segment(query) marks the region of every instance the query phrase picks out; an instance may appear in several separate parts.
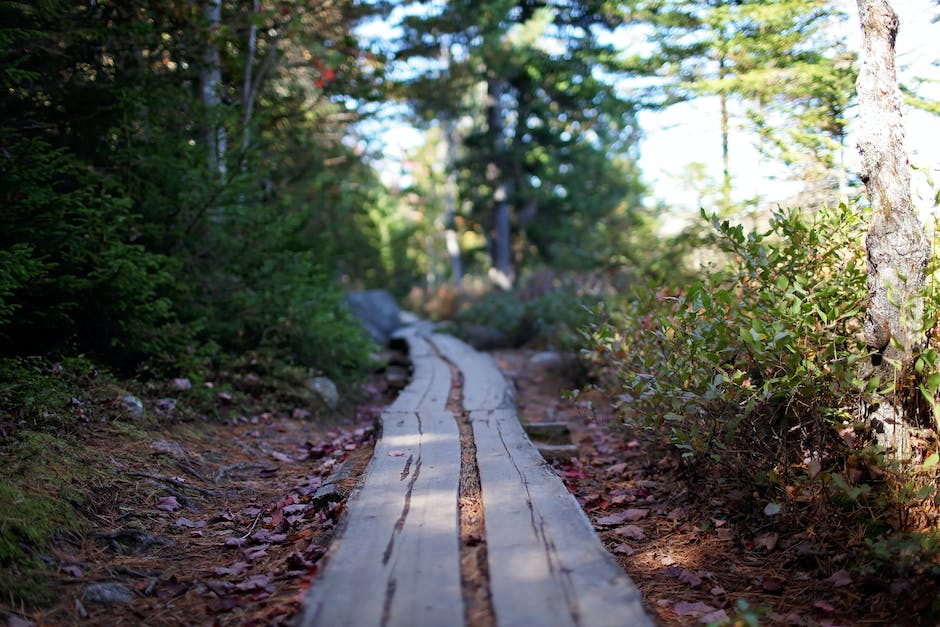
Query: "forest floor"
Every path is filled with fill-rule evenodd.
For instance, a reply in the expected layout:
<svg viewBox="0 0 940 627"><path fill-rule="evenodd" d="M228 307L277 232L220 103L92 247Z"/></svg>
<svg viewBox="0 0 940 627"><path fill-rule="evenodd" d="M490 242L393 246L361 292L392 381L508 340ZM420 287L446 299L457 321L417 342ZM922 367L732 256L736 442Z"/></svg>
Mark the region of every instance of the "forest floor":
<svg viewBox="0 0 940 627"><path fill-rule="evenodd" d="M192 420L136 430L105 423L82 436L90 456L118 470L117 476L90 484L81 511L87 523L82 531L65 534L45 561L54 565L50 585L56 602L46 609L29 611L0 602L0 616L16 627L31 624L182 625L218 624L289 625L330 541L346 495L371 457L375 419L392 397L376 379L351 419L324 424L305 417L261 411L259 405L233 409L227 421ZM740 525L734 511L743 507L741 498L703 495L687 480L676 452L654 433L632 433L617 425L608 401L599 392L585 392L566 400L561 392L574 386L569 374L555 363L532 360L535 350L498 350L493 355L518 387L520 416L523 421L564 421L570 424L580 455L555 467L586 512L609 550L641 590L647 610L659 625L693 625L726 618L737 624L821 625L918 624L917 612L935 599L922 594L898 601L911 587L903 582L870 576L861 582L846 569L846 555L810 553L812 530L787 535ZM338 475L342 477L335 490L320 489Z"/></svg>

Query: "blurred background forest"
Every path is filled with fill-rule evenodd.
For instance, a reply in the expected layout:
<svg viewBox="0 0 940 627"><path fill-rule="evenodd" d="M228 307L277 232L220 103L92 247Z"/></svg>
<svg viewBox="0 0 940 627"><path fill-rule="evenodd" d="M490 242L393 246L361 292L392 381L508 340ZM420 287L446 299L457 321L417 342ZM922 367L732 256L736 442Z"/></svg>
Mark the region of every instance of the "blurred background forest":
<svg viewBox="0 0 940 627"><path fill-rule="evenodd" d="M878 513L872 529L936 528L936 418L930 413L901 489L880 490L882 453L869 446L856 407L880 383L858 379L857 365L867 354L857 330L866 298L864 236L868 206L852 159L858 22L851 5L816 0L675 2L671 0L418 2L367 0L0 1L0 199L0 405L3 439L13 441L27 431L69 433L80 422L74 387L100 369L127 380L205 379L245 361L325 375L349 391L370 369L374 347L341 303L347 290L386 287L409 309L443 320L480 346L536 344L579 354L584 375L615 392L623 421L663 430L687 460L713 467L778 501L825 494L853 515L916 505L919 518L907 527ZM693 136L672 145L677 179L658 178L656 195L644 177L643 119L673 110L716 129L711 163L688 163ZM902 86L908 108L928 125L910 133L937 137L936 75L909 77ZM766 195L741 194L741 138L751 138L748 155L787 174L787 191L768 182ZM920 361L918 385L929 400L940 386L936 352ZM937 204L929 180L937 165L914 160L927 211ZM904 566L937 576L935 548L921 551ZM929 282L923 332L932 334L938 309L933 280ZM669 203L662 190L693 197L694 213ZM17 553L12 545L0 545L0 561ZM932 3L921 27L940 13ZM407 135L406 147L386 144Z"/></svg>

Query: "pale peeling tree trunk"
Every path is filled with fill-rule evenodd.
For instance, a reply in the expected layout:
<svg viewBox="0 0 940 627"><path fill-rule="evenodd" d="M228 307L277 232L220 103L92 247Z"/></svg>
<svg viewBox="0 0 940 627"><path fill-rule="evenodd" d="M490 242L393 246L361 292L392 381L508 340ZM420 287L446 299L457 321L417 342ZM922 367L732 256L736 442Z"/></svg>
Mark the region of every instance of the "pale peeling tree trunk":
<svg viewBox="0 0 940 627"><path fill-rule="evenodd" d="M493 212L490 239L492 266L490 273L491 278L496 285L503 289L512 289L512 267L510 238L511 234L511 221L509 200L511 188L501 164L504 149L502 99L503 93L503 82L499 77L490 76L487 81L487 119L491 158L487 168L486 176L493 193Z"/></svg>
<svg viewBox="0 0 940 627"><path fill-rule="evenodd" d="M920 295L925 279L925 268L930 256L930 244L913 207L901 109L902 98L897 81L895 62L895 40L898 30L898 18L886 0L858 0L863 39L862 62L857 82L861 126L858 146L862 159L862 178L871 201L873 214L867 238L869 296L864 327L866 344L874 354L867 377L879 376L883 382L897 381L897 392L873 398L866 410L879 444L894 451L897 459L909 458L911 450L912 413L909 401L918 402L920 394L903 383L911 381L913 363L923 341L923 303Z"/></svg>
<svg viewBox="0 0 940 627"><path fill-rule="evenodd" d="M451 119L445 119L443 125L444 139L446 147L447 174L446 185L445 230L446 246L452 269L452 274L455 286L459 291L462 287L462 267L460 246L456 228L457 198L458 189L456 171L456 155L457 139L456 123Z"/></svg>
<svg viewBox="0 0 940 627"><path fill-rule="evenodd" d="M203 10L208 29L208 37L203 54L203 66L200 73L201 96L208 118L205 131L209 157L209 165L211 170L215 171L224 179L227 172L226 164L227 138L224 126L217 119L221 102L220 92L221 86L221 62L219 48L216 40L221 23L221 0L209 0Z"/></svg>

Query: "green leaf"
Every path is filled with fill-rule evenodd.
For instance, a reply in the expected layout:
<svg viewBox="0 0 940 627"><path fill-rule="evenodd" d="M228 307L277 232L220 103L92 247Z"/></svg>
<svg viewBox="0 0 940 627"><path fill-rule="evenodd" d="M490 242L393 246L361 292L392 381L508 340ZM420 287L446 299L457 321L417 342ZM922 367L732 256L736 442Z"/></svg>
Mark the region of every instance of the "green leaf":
<svg viewBox="0 0 940 627"><path fill-rule="evenodd" d="M934 452L928 456L925 460L922 465L922 470L929 470L935 467L940 461L940 453Z"/></svg>

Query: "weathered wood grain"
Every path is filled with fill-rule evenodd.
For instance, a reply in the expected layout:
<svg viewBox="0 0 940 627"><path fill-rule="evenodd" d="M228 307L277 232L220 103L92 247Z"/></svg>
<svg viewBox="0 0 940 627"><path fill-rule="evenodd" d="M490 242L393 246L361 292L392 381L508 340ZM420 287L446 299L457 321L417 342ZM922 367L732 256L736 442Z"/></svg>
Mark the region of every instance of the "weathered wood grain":
<svg viewBox="0 0 940 627"><path fill-rule="evenodd" d="M592 627L650 625L635 588L601 544L583 511L529 440L517 418L513 388L491 357L479 353L452 337L433 333L429 327L410 327L398 334L407 341L413 365L412 381L382 416L383 431L359 487L350 498L342 526L309 592L300 626L380 626L447 627L465 624L460 575L458 500L461 452L457 424L446 408L451 382L449 362L463 373L463 409L469 412L477 453L485 521L490 593L499 627L558 626Z"/></svg>
<svg viewBox="0 0 940 627"><path fill-rule="evenodd" d="M429 339L444 358L457 366L464 376L463 399L463 408L468 411L497 409L502 408L514 408L516 403L514 386L504 376L492 356L477 351L463 342L451 336L442 334L434 334Z"/></svg>
<svg viewBox="0 0 940 627"><path fill-rule="evenodd" d="M318 575L313 581L299 625L308 626L455 626L464 624L460 577L457 504L460 463L459 435L453 415L443 410L450 384L449 368L415 337L413 358L415 375L404 401L400 396L396 406L408 411L388 409L382 416L382 433L360 485L349 500L344 521Z"/></svg>
<svg viewBox="0 0 940 627"><path fill-rule="evenodd" d="M585 514L558 477L529 441L512 409L471 412L485 512L491 593L499 627L552 625L557 626L614 627L652 625L643 610L639 593L600 542Z"/></svg>

